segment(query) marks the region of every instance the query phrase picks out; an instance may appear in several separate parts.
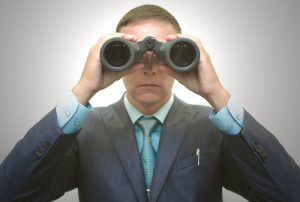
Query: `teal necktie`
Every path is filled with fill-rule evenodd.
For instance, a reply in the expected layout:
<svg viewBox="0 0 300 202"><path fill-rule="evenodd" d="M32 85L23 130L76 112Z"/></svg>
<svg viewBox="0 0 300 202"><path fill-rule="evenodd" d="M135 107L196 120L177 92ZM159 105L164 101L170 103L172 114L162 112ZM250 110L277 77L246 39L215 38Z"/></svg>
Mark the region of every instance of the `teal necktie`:
<svg viewBox="0 0 300 202"><path fill-rule="evenodd" d="M138 122L138 124L141 128L143 132L144 139L143 140L143 146L141 152L141 158L143 166L145 178L146 190L149 195L150 191L152 178L154 166L156 155L153 146L151 142L151 134L152 132L155 128L158 122L156 118L152 117L142 117Z"/></svg>

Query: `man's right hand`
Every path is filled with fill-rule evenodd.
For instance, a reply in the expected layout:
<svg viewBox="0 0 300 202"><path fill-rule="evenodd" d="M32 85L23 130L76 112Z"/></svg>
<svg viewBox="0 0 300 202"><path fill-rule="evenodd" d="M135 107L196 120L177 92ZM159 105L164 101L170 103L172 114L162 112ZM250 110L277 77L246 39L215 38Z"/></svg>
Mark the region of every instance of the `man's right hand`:
<svg viewBox="0 0 300 202"><path fill-rule="evenodd" d="M96 45L91 47L85 66L79 81L73 88L72 91L73 93L81 104L86 105L93 96L99 91L109 86L115 81L121 79L125 75L134 72L139 67L130 68L124 71L118 72L114 72L106 69L102 67L100 57L100 51L102 46L105 41L113 37L122 37L130 41L137 41L137 37L130 35L122 33L113 33L104 36L100 38Z"/></svg>

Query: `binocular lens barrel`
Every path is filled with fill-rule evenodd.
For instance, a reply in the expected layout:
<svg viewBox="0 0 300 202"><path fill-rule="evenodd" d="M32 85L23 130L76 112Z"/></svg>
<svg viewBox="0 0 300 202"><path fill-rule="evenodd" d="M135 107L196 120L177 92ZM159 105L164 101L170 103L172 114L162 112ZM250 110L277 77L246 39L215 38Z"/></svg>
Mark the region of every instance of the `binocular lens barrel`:
<svg viewBox="0 0 300 202"><path fill-rule="evenodd" d="M181 67L186 67L192 64L196 56L196 51L195 49L190 43L182 41L179 41L171 47L169 56L171 60L176 66Z"/></svg>
<svg viewBox="0 0 300 202"><path fill-rule="evenodd" d="M131 42L120 37L116 37L110 39L104 43L101 49L100 54L101 62L104 67L110 70L115 71L122 71L129 68L133 65L143 56L146 51L153 51L157 55L159 59L172 68L178 71L188 71L195 67L198 63L200 56L199 50L196 44L192 40L185 38L181 38L165 43L157 41L154 37L146 37L143 41L135 42Z"/></svg>
<svg viewBox="0 0 300 202"><path fill-rule="evenodd" d="M110 43L109 43L104 50L104 56L109 64L117 68L118 67L124 66L128 61L130 57L130 52L129 48L126 44L121 41L114 41Z"/></svg>

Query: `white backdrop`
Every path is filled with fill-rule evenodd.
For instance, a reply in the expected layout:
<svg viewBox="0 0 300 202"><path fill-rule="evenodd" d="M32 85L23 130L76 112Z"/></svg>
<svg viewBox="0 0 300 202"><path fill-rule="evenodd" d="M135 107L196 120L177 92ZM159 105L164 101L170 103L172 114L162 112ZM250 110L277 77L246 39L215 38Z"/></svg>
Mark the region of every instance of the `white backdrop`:
<svg viewBox="0 0 300 202"><path fill-rule="evenodd" d="M223 1L208 1L203 0L187 1L171 0L165 1L136 1L130 0L118 1L114 0L106 1L81 1L59 0L47 1L29 0L25 1L9 0L1 0L0 5L0 88L1 92L0 119L1 134L0 139L0 163L15 144L26 132L31 126L56 105L75 84L79 78L85 62L89 49L98 39L102 35L113 31L119 19L130 9L136 6L147 3L157 4L169 10L178 20L182 27L184 33L188 33L199 37L210 54L218 74L225 87L230 91L235 100L243 106L259 121L275 135L299 165L300 161L300 152L299 148L300 136L298 129L300 109L299 105L300 101L299 90L300 82L299 77L300 39L300 29L299 25L300 9L299 1L260 0L244 1L235 0ZM91 102L95 106L107 105L119 99L124 91L121 80L94 97ZM177 96L190 103L207 104L203 99L195 95L176 82L173 91ZM224 202L246 201L240 197L225 190L224 195ZM63 202L72 201L78 201L76 191L72 191L57 201Z"/></svg>

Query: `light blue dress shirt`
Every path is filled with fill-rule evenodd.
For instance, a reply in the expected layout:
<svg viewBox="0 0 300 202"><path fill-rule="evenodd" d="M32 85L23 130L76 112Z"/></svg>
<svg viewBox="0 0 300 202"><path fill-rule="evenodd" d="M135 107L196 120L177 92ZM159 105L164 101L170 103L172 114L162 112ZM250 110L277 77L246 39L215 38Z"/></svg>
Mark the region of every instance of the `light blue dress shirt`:
<svg viewBox="0 0 300 202"><path fill-rule="evenodd" d="M219 111L217 112L213 111L209 116L209 118L218 129L224 133L230 135L238 135L244 126L244 109L238 105L233 102L231 98L230 98L227 104L228 105L224 107Z"/></svg>
<svg viewBox="0 0 300 202"><path fill-rule="evenodd" d="M161 129L167 115L174 101L174 95L172 95L166 103L156 112L152 115L149 116L154 117L159 121L160 125L159 123L153 132L152 130L151 139L152 145L155 151L156 152L157 152L160 138ZM143 145L143 134L140 128L136 126L136 123L139 118L143 116L147 117L133 106L128 100L126 94L124 97L124 104L132 123L134 124L135 134L137 141L138 147L138 151L141 152Z"/></svg>
<svg viewBox="0 0 300 202"><path fill-rule="evenodd" d="M79 130L82 126L88 116L93 110L92 106L89 104L85 106L79 103L77 99L73 94L72 92L69 92L63 101L63 102L56 106L56 111L58 124L65 134L70 134L75 132Z"/></svg>
<svg viewBox="0 0 300 202"><path fill-rule="evenodd" d="M77 131L81 128L88 116L93 110L92 106L89 104L86 106L81 105L71 91L66 97L63 102L56 107L57 118L58 124L62 129L65 134L69 134L73 133ZM209 116L209 118L218 129L225 134L232 135L238 135L243 128L244 116L244 109L236 104L230 99L227 105L218 112L212 112ZM168 101L161 109L157 111L154 115L161 123L163 123L174 100L173 94ZM131 105L124 95L124 100L125 106L133 123L140 117L136 118L136 109ZM159 136L154 135L153 142L159 142ZM160 127L156 130L160 131Z"/></svg>

